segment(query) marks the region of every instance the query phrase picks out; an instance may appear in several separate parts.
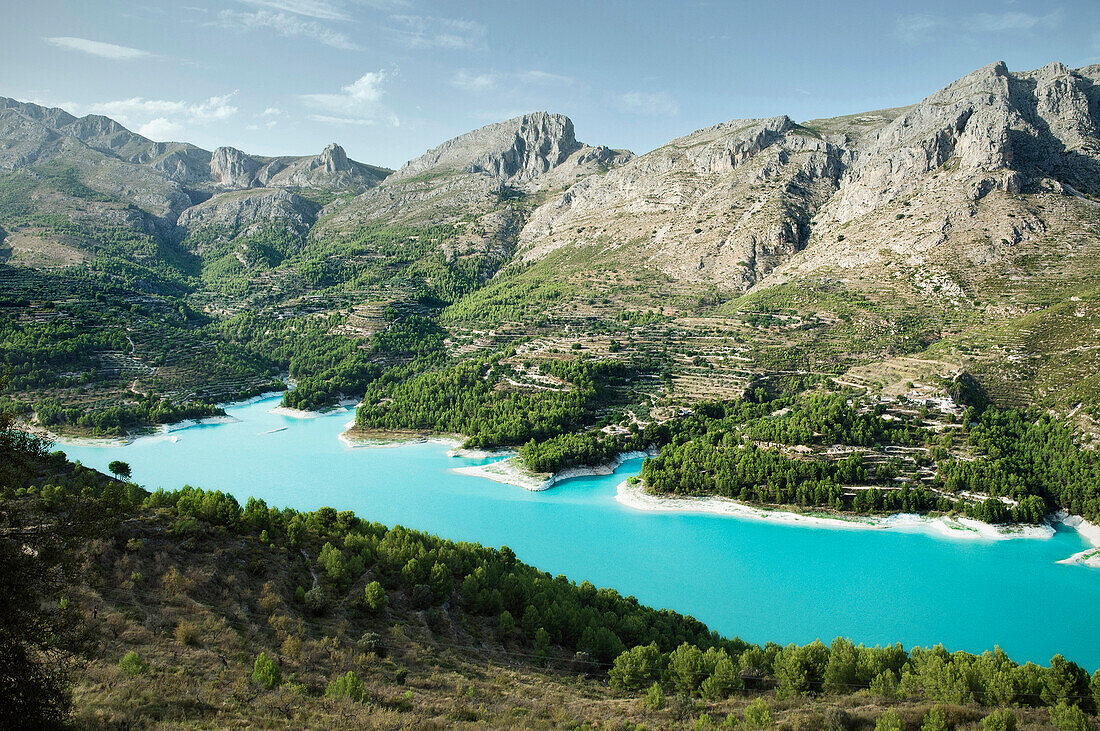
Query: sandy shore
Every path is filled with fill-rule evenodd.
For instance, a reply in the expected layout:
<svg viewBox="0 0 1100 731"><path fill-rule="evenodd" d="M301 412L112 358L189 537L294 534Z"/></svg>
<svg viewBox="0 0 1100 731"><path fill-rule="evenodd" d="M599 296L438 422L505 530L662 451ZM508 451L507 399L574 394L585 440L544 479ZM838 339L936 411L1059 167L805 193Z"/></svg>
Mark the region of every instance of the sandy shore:
<svg viewBox="0 0 1100 731"><path fill-rule="evenodd" d="M1074 529L1091 544L1092 548L1086 549L1058 562L1062 564L1073 564L1082 565L1094 568L1100 568L1100 526L1086 521L1083 517L1060 513L1056 517L1062 524Z"/></svg>
<svg viewBox="0 0 1100 731"><path fill-rule="evenodd" d="M617 486L616 499L620 504L634 509L655 512L675 512L708 513L749 519L836 529L899 530L929 533L948 538L999 540L1018 538L1051 538L1055 530L1050 525L1000 527L965 518L929 517L913 514L899 514L888 516L847 516L824 513L800 513L759 508L721 497L693 498L658 496L647 493L641 483L631 484L624 482Z"/></svg>
<svg viewBox="0 0 1100 731"><path fill-rule="evenodd" d="M304 410L282 406L277 406L269 410L270 413L286 416L290 418L303 419L310 419L333 414L335 412L346 412L357 406L359 402L355 399L345 399L340 401L335 405L324 410L314 411Z"/></svg>
<svg viewBox="0 0 1100 731"><path fill-rule="evenodd" d="M349 448L382 447L389 447L412 443L438 443L457 449L464 443L465 439L462 435L436 434L412 431L391 431L367 429L362 429L357 426L354 419L345 425L345 430L338 436L339 440Z"/></svg>
<svg viewBox="0 0 1100 731"><path fill-rule="evenodd" d="M646 452L637 451L619 454L611 462L594 466L582 466L567 468L553 474L532 472L523 465L521 459L513 452L495 452L479 450L452 450L451 456L460 456L472 458L487 458L502 454L508 454L506 458L484 465L469 466L454 468L454 472L484 478L534 491L543 491L564 480L580 477L612 474L624 461L649 456Z"/></svg>
<svg viewBox="0 0 1100 731"><path fill-rule="evenodd" d="M554 476L547 473L538 473L532 472L525 468L518 456L513 453L509 457L483 465L468 466L453 468L453 472L487 479L524 488L531 491L540 491L548 489L555 483Z"/></svg>

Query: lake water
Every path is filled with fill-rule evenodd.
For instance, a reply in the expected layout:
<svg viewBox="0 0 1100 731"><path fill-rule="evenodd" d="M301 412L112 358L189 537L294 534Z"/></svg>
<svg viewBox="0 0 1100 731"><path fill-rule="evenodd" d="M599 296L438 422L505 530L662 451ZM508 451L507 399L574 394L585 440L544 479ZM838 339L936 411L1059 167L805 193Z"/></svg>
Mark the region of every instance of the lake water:
<svg viewBox="0 0 1100 731"><path fill-rule="evenodd" d="M351 409L307 420L270 413L278 397L227 408L237 422L193 426L114 447L58 445L70 458L104 471L111 460L122 459L132 466L134 480L148 488L190 485L232 492L242 504L252 495L274 506L310 510L325 506L353 510L362 518L429 531L446 538L512 548L520 559L547 571L635 595L644 603L693 615L721 633L755 642L803 643L842 635L866 644L934 645L979 652L1000 644L1015 660L1047 663L1058 652L1092 670L1100 666L1100 570L1055 563L1088 546L1074 530L1060 530L1050 539L979 540L946 538L905 531L826 529L714 515L636 511L615 502L615 486L640 469L640 459L624 463L614 475L571 479L541 493L452 472L455 467L483 462L447 456L444 445L423 442L383 448L349 448L336 438L353 415Z"/></svg>

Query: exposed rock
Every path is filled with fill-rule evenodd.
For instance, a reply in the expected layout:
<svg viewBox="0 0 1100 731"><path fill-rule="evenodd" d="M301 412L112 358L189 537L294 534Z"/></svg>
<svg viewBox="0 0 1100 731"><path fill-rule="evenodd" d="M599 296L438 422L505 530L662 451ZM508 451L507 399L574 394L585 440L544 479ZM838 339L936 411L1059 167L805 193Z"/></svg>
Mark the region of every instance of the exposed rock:
<svg viewBox="0 0 1100 731"><path fill-rule="evenodd" d="M215 226L225 230L236 236L249 234L265 225L286 226L299 235L305 235L316 219L317 205L290 191L279 189L254 189L219 194L200 204L189 208L180 216L177 226L188 234L208 226Z"/></svg>
<svg viewBox="0 0 1100 731"><path fill-rule="evenodd" d="M537 210L519 236L523 259L537 259L563 246L609 245L616 248L616 257L650 262L677 278L725 281L738 288L748 287L783 258L803 247L812 213L834 192L846 151L800 127L786 116L756 120L733 120L684 136L603 175L586 178Z"/></svg>
<svg viewBox="0 0 1100 731"><path fill-rule="evenodd" d="M484 173L502 182L511 183L524 183L529 182L565 161L572 154L582 147L575 138L572 120L562 115L539 111L475 130L450 140L407 163L394 174L392 183L429 172L438 173L449 172Z"/></svg>
<svg viewBox="0 0 1100 731"><path fill-rule="evenodd" d="M257 161L236 148L228 147L219 147L213 152L210 162L210 172L213 182L220 186L228 188L251 188L255 181L256 173L260 167Z"/></svg>

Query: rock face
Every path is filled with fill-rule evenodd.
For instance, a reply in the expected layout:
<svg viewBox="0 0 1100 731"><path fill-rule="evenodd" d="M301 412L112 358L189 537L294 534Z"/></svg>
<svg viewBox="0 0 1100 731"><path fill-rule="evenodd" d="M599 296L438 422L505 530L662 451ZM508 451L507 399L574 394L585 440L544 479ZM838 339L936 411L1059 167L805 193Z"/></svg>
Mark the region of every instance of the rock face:
<svg viewBox="0 0 1100 731"><path fill-rule="evenodd" d="M258 157L227 146L210 152L182 143L155 143L102 116L74 117L62 111L0 98L0 170L46 175L51 162L73 169L80 182L117 200L108 204L51 194L40 205L75 216L130 221L147 231L190 232L208 223L242 231L277 222L299 231L314 227L316 213L296 189L315 188L353 193L328 204L316 233L346 235L363 225L452 225L469 227L472 251L495 250L500 260L531 261L578 252L578 266L636 264L655 267L671 279L740 292L826 268L870 267L889 255L919 267L942 252L979 267L1004 258L1012 247L1053 230L1050 221L1015 198L1032 194L1069 199L1092 210L1100 188L1100 65L1073 70L1056 62L1030 72L1011 72L999 61L972 72L911 107L798 123L785 116L732 120L688 134L642 156L579 142L568 117L546 112L531 113L463 134L410 161L395 173L350 160L336 143L312 157Z"/></svg>
<svg viewBox="0 0 1100 731"><path fill-rule="evenodd" d="M745 288L806 243L811 215L834 191L848 154L843 147L784 118L733 120L684 136L603 175L589 177L538 209L520 234L521 257L530 261L565 246L608 245L618 250L618 257L653 263L676 278L728 281Z"/></svg>
<svg viewBox="0 0 1100 731"><path fill-rule="evenodd" d="M282 189L254 189L219 194L200 204L186 209L181 215L177 224L181 234L185 236L208 226L213 226L237 236L249 234L266 225L285 226L298 235L304 236L315 221L319 206L290 191Z"/></svg>
<svg viewBox="0 0 1100 731"><path fill-rule="evenodd" d="M504 183L527 183L559 165L583 146L576 141L572 121L564 115L536 112L475 130L450 140L407 163L394 174L392 183L430 172L437 173L448 172L483 173Z"/></svg>
<svg viewBox="0 0 1100 731"><path fill-rule="evenodd" d="M850 220L922 187L931 172L946 166L952 178L967 180L977 198L995 189L1013 192L1036 187L1043 178L1055 177L1083 192L1100 193L1100 173L1097 135L1100 67L1094 66L1073 71L1058 62L1029 73L1012 74L1001 61L971 73L922 101L882 130L857 151L856 160L842 182L840 197L830 213L838 221Z"/></svg>
<svg viewBox="0 0 1100 731"><path fill-rule="evenodd" d="M1100 196L1100 65L1073 70L1055 62L1033 72L1012 73L999 61L962 78L911 107L797 124L786 117L731 121L687 135L603 175L587 177L535 211L519 236L521 258L536 260L558 249L599 246L617 260L656 265L670 277L744 291L762 282L772 270L791 262L803 272L812 267L869 265L886 250L917 259L946 241L1000 232L993 248L1032 236L1044 227L1037 217L1020 211L1008 224L994 216L975 218L974 203L995 192L1004 195L1045 190Z"/></svg>
<svg viewBox="0 0 1100 731"><path fill-rule="evenodd" d="M526 208L512 203L510 196L517 191L524 193L565 189L579 181L625 163L634 156L628 151L588 146L576 140L572 121L559 114L536 112L474 130L442 144L406 164L376 187L345 204L332 207L323 225L323 234L349 231L363 225L398 223L416 225L457 223L474 216L476 225L471 228L485 233L472 239L467 253L493 251L500 261L511 255L516 235L525 220Z"/></svg>
<svg viewBox="0 0 1100 731"><path fill-rule="evenodd" d="M212 180L217 185L229 188L245 188L252 187L259 164L240 150L230 147L219 147L212 154L209 166Z"/></svg>
<svg viewBox="0 0 1100 731"><path fill-rule="evenodd" d="M152 142L106 117L93 114L79 119L60 109L52 109L0 97L0 171L29 170L53 162L72 169L80 180L92 189L137 206L152 218L151 226L169 231L187 208L219 191L261 188L323 188L361 192L379 184L391 171L350 160L342 148L332 143L317 156L262 158L231 147L219 147L212 153L189 144ZM262 206L255 209L262 217L273 211ZM193 222L198 214L186 218Z"/></svg>

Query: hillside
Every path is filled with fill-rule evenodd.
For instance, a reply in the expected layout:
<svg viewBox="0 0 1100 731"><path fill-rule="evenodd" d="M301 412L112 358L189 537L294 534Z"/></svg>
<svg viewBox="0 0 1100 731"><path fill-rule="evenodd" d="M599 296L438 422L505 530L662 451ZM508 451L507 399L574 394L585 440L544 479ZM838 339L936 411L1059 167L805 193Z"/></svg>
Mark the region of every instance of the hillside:
<svg viewBox="0 0 1100 731"><path fill-rule="evenodd" d="M524 458L542 465L600 462L621 446L654 447L653 430L711 400L737 401L762 384L811 392L850 389L864 412L945 403L965 381L998 410L1036 408L1071 420L1084 448L1100 431L1100 311L1095 283L1099 245L1098 66L1072 70L1056 62L1033 72L1011 72L999 61L977 70L911 106L799 123L786 116L731 120L685 135L641 156L579 141L569 118L542 111L461 134L391 172L349 160L337 145L315 157L267 159L224 147L211 153L184 144L151 142L108 120L6 101L0 116L0 305L1 361L12 372L12 402L27 422L70 434L116 434L219 411L216 403L287 387L284 405L308 410L366 396L359 422L370 428L466 431L473 443L515 447L535 439ZM918 446L927 455L900 466L903 481L939 486L934 433ZM523 409L537 409L540 423L521 426Z"/></svg>
<svg viewBox="0 0 1100 731"><path fill-rule="evenodd" d="M0 728L49 726L62 717L76 727L371 727L674 728L748 727L868 729L889 721L912 728L923 722L987 728L1087 728L1100 696L1100 679L1056 655L1048 668L1015 664L998 650L978 656L935 649L863 648L838 638L829 645L755 645L720 637L690 617L642 606L634 598L550 575L517 561L512 551L446 541L399 527L389 528L328 507L306 514L191 488L154 494L46 454L48 446L13 429L5 414L0 430L0 576L11 599L0 610Z"/></svg>

